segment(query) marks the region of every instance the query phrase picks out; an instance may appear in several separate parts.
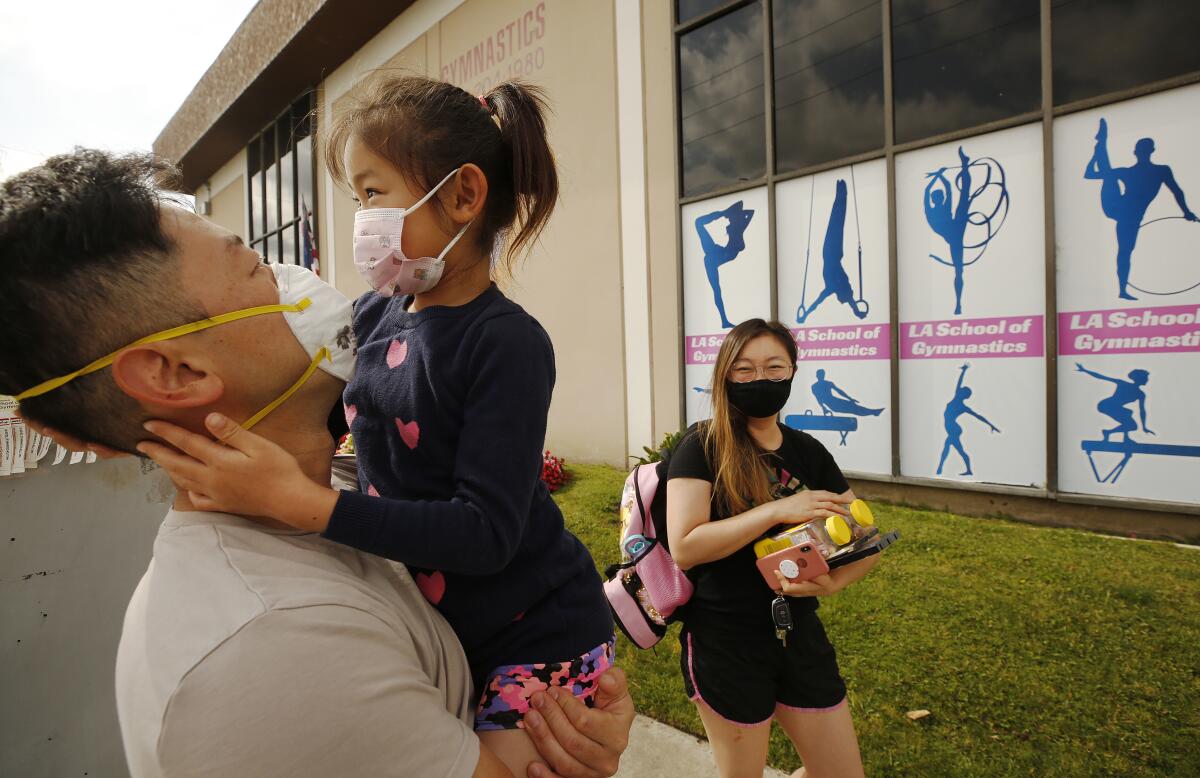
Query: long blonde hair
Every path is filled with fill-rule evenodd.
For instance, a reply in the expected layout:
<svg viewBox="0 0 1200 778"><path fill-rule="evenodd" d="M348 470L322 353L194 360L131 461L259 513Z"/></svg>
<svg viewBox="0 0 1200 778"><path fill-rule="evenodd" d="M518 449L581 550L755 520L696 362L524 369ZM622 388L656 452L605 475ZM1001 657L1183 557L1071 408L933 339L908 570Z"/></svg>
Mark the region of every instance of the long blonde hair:
<svg viewBox="0 0 1200 778"><path fill-rule="evenodd" d="M797 359L797 346L786 326L779 322L755 318L740 323L729 332L719 350L714 368L711 386L713 417L701 425L703 447L714 472L713 498L721 509L731 515L743 512L771 499L765 460L767 456L750 436L745 415L729 403L726 381L732 366L747 343L762 335L773 335L785 348L793 365Z"/></svg>

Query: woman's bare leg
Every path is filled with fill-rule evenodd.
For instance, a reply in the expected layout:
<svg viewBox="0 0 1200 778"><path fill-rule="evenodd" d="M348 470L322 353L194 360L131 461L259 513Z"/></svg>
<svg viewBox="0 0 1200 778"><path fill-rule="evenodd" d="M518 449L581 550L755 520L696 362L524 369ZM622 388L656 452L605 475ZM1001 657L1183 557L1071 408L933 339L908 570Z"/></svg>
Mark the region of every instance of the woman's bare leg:
<svg viewBox="0 0 1200 778"><path fill-rule="evenodd" d="M766 764L770 730L770 721L751 727L737 725L721 717L703 703L696 704L711 747L720 778L761 778Z"/></svg>
<svg viewBox="0 0 1200 778"><path fill-rule="evenodd" d="M863 778L864 774L857 738L853 725L848 704L844 702L834 708L818 711L797 709L781 705L776 708L776 718L795 746L804 764L804 775L808 778Z"/></svg>

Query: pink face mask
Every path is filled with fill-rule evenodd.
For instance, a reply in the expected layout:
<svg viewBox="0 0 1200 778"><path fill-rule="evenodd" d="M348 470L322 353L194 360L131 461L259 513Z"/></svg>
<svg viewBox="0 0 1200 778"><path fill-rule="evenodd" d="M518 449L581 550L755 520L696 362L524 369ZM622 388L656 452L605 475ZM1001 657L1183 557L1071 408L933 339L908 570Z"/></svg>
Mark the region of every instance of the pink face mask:
<svg viewBox="0 0 1200 778"><path fill-rule="evenodd" d="M438 284L444 269L444 258L471 225L465 224L437 257L405 258L401 245L401 237L405 216L425 204L448 181L457 173L457 169L450 173L410 208L379 208L359 210L355 215L353 235L353 255L356 269L372 288L385 297L427 292Z"/></svg>

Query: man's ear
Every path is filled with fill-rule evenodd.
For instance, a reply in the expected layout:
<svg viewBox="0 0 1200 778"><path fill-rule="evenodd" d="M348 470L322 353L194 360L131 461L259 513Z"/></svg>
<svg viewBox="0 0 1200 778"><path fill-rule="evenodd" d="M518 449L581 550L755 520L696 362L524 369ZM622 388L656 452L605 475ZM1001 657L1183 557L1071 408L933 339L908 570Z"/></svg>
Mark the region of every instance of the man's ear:
<svg viewBox="0 0 1200 778"><path fill-rule="evenodd" d="M217 402L223 394L224 386L220 377L195 361L186 359L176 346L169 342L157 342L129 348L119 353L112 364L113 378L122 391L142 404L181 409L208 406Z"/></svg>
<svg viewBox="0 0 1200 778"><path fill-rule="evenodd" d="M479 167L473 163L465 163L459 171L453 187L446 186L450 195L442 201L446 211L455 222L463 224L476 219L483 211L489 189L487 178Z"/></svg>

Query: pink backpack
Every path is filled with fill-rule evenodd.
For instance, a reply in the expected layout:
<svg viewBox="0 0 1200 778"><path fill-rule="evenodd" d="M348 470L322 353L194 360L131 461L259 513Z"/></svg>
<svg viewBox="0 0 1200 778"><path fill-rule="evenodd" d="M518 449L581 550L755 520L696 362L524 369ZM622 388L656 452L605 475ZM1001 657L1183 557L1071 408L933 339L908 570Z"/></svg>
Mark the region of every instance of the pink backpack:
<svg viewBox="0 0 1200 778"><path fill-rule="evenodd" d="M663 638L670 623L679 618L681 606L685 605L693 594L693 584L673 560L666 545L666 459L660 462L637 465L627 477L620 502L622 562L608 567L604 589L617 624L634 644L643 649L651 648Z"/></svg>

